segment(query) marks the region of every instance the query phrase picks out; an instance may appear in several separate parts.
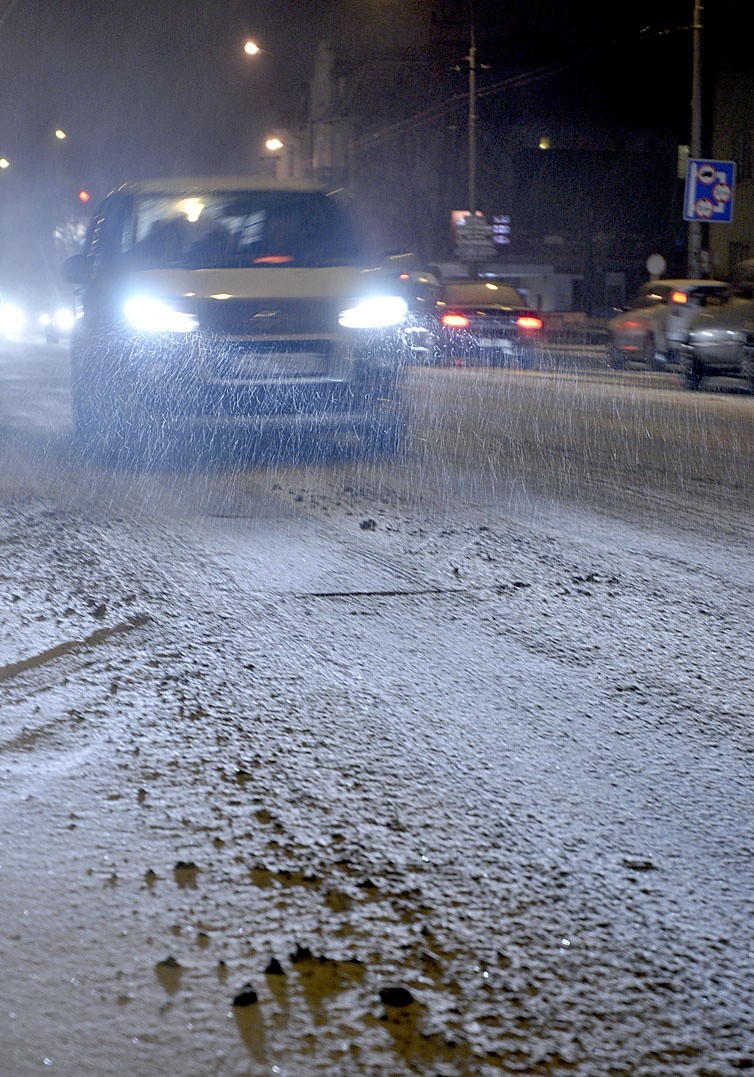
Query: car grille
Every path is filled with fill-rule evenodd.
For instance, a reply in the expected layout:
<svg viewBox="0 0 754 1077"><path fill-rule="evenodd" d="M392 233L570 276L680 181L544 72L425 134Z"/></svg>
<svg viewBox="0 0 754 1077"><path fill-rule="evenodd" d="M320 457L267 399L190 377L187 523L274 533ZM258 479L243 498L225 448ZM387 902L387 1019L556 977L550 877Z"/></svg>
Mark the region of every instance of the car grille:
<svg viewBox="0 0 754 1077"><path fill-rule="evenodd" d="M343 305L342 299L337 302L325 299L255 299L250 300L242 299L217 300L213 299L202 299L195 302L193 309L199 320L202 331L232 338L269 338L291 336L335 336L338 331L338 316Z"/></svg>
<svg viewBox="0 0 754 1077"><path fill-rule="evenodd" d="M318 339L276 340L249 339L225 341L207 350L207 365L212 377L232 381L273 381L295 379L328 378L333 372L333 347L331 341Z"/></svg>
<svg viewBox="0 0 754 1077"><path fill-rule="evenodd" d="M198 318L203 340L204 374L208 380L223 383L268 384L271 390L276 383L312 381L342 381L344 374L342 366L334 361L338 351L338 315L343 305L342 300L312 299L255 299L197 299L190 308Z"/></svg>

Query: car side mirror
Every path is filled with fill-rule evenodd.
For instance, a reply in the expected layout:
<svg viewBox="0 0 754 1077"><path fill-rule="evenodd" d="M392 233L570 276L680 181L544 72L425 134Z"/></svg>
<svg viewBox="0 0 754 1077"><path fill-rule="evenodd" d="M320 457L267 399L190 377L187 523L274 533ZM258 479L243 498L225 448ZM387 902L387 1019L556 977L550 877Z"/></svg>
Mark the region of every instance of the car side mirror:
<svg viewBox="0 0 754 1077"><path fill-rule="evenodd" d="M63 278L69 283L74 284L82 284L89 278L89 268L86 256L81 252L66 259L63 264L62 271Z"/></svg>

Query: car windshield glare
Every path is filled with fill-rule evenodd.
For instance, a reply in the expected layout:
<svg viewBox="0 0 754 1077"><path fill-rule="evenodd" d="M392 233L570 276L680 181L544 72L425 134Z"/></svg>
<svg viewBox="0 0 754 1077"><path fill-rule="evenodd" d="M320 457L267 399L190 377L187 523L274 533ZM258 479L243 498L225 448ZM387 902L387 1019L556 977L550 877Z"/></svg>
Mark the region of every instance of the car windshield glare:
<svg viewBox="0 0 754 1077"><path fill-rule="evenodd" d="M135 267L147 269L270 268L285 266L312 267L337 264L357 264L363 257L363 249L344 208L331 197L319 192L233 191L194 195L152 194L139 197L135 208L133 234L130 238L130 260Z"/></svg>

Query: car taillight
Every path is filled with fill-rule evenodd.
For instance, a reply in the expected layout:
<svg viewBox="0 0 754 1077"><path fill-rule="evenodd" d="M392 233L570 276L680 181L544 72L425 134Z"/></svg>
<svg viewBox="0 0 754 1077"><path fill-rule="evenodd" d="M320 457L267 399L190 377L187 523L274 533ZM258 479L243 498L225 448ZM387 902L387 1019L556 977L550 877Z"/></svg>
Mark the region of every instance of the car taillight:
<svg viewBox="0 0 754 1077"><path fill-rule="evenodd" d="M445 313L442 318L442 324L447 327L457 329L469 327L469 320L465 315L450 313Z"/></svg>
<svg viewBox="0 0 754 1077"><path fill-rule="evenodd" d="M527 331L541 330L543 327L543 321L538 317L530 315L523 315L518 317L516 323L519 329Z"/></svg>
<svg viewBox="0 0 754 1077"><path fill-rule="evenodd" d="M671 296L671 302L679 304L686 304L688 301L688 295L681 291L674 291Z"/></svg>

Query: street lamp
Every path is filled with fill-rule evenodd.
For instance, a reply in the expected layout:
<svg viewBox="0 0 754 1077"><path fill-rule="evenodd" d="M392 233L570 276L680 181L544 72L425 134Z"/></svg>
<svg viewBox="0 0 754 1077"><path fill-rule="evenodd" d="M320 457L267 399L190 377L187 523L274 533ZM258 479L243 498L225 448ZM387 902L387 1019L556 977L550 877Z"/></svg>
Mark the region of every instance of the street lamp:
<svg viewBox="0 0 754 1077"><path fill-rule="evenodd" d="M303 178L307 173L306 162L304 156L305 148L302 137L289 131L285 131L268 137L263 144L268 153L275 154L275 174L277 179Z"/></svg>
<svg viewBox="0 0 754 1077"><path fill-rule="evenodd" d="M264 51L252 40L247 40L244 45L243 49L246 54L250 56L255 56Z"/></svg>
<svg viewBox="0 0 754 1077"><path fill-rule="evenodd" d="M0 157L0 169L4 170L10 168L10 161L4 157Z"/></svg>

